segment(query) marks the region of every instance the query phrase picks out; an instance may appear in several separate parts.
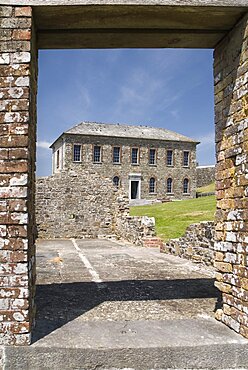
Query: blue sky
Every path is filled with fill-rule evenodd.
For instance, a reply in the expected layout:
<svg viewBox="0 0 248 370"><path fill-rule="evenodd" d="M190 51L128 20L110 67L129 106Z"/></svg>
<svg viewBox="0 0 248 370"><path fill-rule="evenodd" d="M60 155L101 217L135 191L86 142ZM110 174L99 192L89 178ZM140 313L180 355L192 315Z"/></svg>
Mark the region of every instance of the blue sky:
<svg viewBox="0 0 248 370"><path fill-rule="evenodd" d="M90 121L112 123L141 124L165 128L172 130L201 141L197 151L197 158L200 165L214 164L215 160L214 151L214 114L213 91L213 50L169 49L114 49L112 50L55 50L39 52L38 111L37 176L45 176L51 174L51 151L48 146L64 131L82 121Z"/></svg>

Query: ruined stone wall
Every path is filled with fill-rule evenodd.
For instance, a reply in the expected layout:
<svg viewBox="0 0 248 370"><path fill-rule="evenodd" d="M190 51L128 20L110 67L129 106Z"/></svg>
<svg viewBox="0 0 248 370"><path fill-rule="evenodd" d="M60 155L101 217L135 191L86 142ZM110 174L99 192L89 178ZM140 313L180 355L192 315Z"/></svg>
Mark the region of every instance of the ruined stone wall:
<svg viewBox="0 0 248 370"><path fill-rule="evenodd" d="M59 173L49 177L41 178L37 180L36 202L36 213L38 237L43 238L92 238L109 237L120 238L134 243L138 245L142 245L142 238L148 236L155 234L155 223L151 222L150 218L134 217L129 216L128 198L122 195L120 191L115 188L109 178L103 178L97 174L85 172L79 175L72 171ZM93 177L95 181L91 181Z"/></svg>
<svg viewBox="0 0 248 370"><path fill-rule="evenodd" d="M41 178L37 180L36 204L36 217L37 221L38 237L43 238L92 238L100 236L105 236L114 234L115 202L117 191L113 186L111 180L101 177L94 173L89 173L85 172L80 175L75 174L72 170L67 173L63 172L52 176Z"/></svg>
<svg viewBox="0 0 248 370"><path fill-rule="evenodd" d="M215 104L217 167L216 176L217 202L215 244L215 266L218 270L216 285L222 293L223 299L223 308L217 311L216 317L237 332L248 338L248 267L247 263L248 241L248 150L248 41L248 14L230 33L217 47L215 51L214 75L215 79Z"/></svg>
<svg viewBox="0 0 248 370"><path fill-rule="evenodd" d="M196 155L195 144L184 142L168 142L153 140L107 137L92 137L80 135L65 136L64 170L72 170L80 173L86 170L95 172L102 176L112 179L116 176L120 177L121 186L127 195L129 195L129 174L141 174L141 199L158 199L163 198L178 199L182 199L195 197L196 191ZM73 143L82 144L82 162L73 163ZM102 148L102 163L93 163L93 145L100 145ZM115 164L112 160L112 154L113 146L121 146L121 164ZM149 165L148 158L149 148L157 148L157 160L155 165ZM131 147L138 147L140 152L139 157L139 164L131 164ZM173 166L166 166L166 150L173 150L174 155ZM190 151L190 163L189 167L183 167L183 151ZM156 181L156 190L154 194L149 193L149 181L151 177L155 177ZM167 194L166 180L170 177L173 179L173 190L172 194ZM183 194L183 182L184 178L189 178L189 194Z"/></svg>
<svg viewBox="0 0 248 370"><path fill-rule="evenodd" d="M32 23L32 9L28 7L22 7L0 6L0 146L0 242L0 284L1 288L0 307L0 344L15 344L22 345L30 343L34 309L35 271L34 225L34 182L35 160L36 110L37 55L35 40L35 34Z"/></svg>
<svg viewBox="0 0 248 370"><path fill-rule="evenodd" d="M117 197L116 209L115 222L115 233L118 238L125 240L137 245L143 246L146 238L150 238L155 236L155 219L152 217L143 216L143 217L134 216L130 216L129 214L128 197L124 195Z"/></svg>
<svg viewBox="0 0 248 370"><path fill-rule="evenodd" d="M203 263L207 265L213 265L214 249L214 222L207 221L194 224L190 225L187 229L183 237L176 239L172 239L165 243L161 246L160 251L166 253L171 254L185 258L194 261L192 262Z"/></svg>
<svg viewBox="0 0 248 370"><path fill-rule="evenodd" d="M196 184L197 188L200 187L208 185L214 182L215 180L215 166L197 166L196 169Z"/></svg>

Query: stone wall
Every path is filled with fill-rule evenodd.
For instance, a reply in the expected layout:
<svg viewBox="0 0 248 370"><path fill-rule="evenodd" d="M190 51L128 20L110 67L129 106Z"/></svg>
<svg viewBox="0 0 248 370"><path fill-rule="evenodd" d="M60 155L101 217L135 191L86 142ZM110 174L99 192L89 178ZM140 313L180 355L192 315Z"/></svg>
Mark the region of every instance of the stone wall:
<svg viewBox="0 0 248 370"><path fill-rule="evenodd" d="M223 299L223 308L217 311L216 317L237 332L248 338L248 266L247 262L248 242L248 134L248 45L248 14L222 41L216 48L214 57L215 95L216 145L217 158L216 175L217 202L215 244L215 266L219 271L216 276L216 285L222 293Z"/></svg>
<svg viewBox="0 0 248 370"><path fill-rule="evenodd" d="M94 173L89 173L85 172L79 175L75 174L72 170L67 173L63 173L43 178L37 179L36 206L36 214L38 237L43 238L92 238L100 236L111 236L114 232L114 220L116 211L115 200L118 191L113 187L111 180L101 177ZM90 180L94 177L94 181Z"/></svg>
<svg viewBox="0 0 248 370"><path fill-rule="evenodd" d="M129 174L141 174L141 199L159 199L163 198L176 199L185 199L195 197L196 193L196 144L187 142L176 142L130 138L106 137L97 136L71 135L67 134L61 141L61 154L60 158L63 157L64 170L72 170L80 174L84 171L93 171L93 172L111 179L115 176L120 177L120 184L126 195L129 195ZM82 162L73 162L73 144L82 144ZM93 145L100 145L102 149L102 159L101 163L93 163ZM112 158L113 146L121 146L121 164L113 163ZM157 160L155 165L149 165L148 158L149 148L157 148ZM139 164L131 164L131 147L139 147ZM167 150L173 150L173 166L166 166L166 154ZM190 162L188 167L183 167L183 151L190 151ZM152 176L156 179L156 188L155 193L149 193L149 181ZM183 182L184 178L189 178L189 193L183 195ZM173 179L172 193L168 194L166 184L169 177Z"/></svg>
<svg viewBox="0 0 248 370"><path fill-rule="evenodd" d="M113 186L112 181L108 178L103 178L97 174L92 172L84 172L80 176L72 171L70 171L43 178L37 179L36 204L36 216L38 237L43 238L87 238L110 237L125 239L138 245L142 245L142 238L155 235L155 222L149 218L129 216L128 198ZM94 181L90 180L94 177Z"/></svg>
<svg viewBox="0 0 248 370"><path fill-rule="evenodd" d="M129 208L127 205L128 197L117 197L118 206L116 215L115 232L117 237L128 241L134 244L144 246L146 238L150 238L155 236L155 219L152 217L142 216L144 217L132 216L129 215Z"/></svg>
<svg viewBox="0 0 248 370"><path fill-rule="evenodd" d="M197 188L200 187L208 185L215 181L215 166L197 166L196 169L196 184Z"/></svg>
<svg viewBox="0 0 248 370"><path fill-rule="evenodd" d="M37 56L35 40L35 34L32 23L32 7L0 7L0 148L0 237L0 270L1 274L0 279L1 292L0 305L0 344L13 344L22 345L30 343L34 309L35 274L34 219L34 192L35 150L36 124L36 91L37 69Z"/></svg>
<svg viewBox="0 0 248 370"><path fill-rule="evenodd" d="M165 243L161 246L160 251L166 253L171 254L185 258L193 261L194 262L203 263L207 265L212 265L214 260L214 222L208 221L190 225L187 229L183 237L176 239L172 239Z"/></svg>

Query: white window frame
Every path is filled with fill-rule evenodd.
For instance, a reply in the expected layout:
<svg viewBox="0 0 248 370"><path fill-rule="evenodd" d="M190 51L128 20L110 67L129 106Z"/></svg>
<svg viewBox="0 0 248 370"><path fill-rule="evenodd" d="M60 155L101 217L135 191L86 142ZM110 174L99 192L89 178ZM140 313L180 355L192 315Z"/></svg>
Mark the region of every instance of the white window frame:
<svg viewBox="0 0 248 370"><path fill-rule="evenodd" d="M190 151L185 150L184 152L183 150L183 167L189 167L190 161ZM188 161L187 165L184 163L185 155L186 152L188 155Z"/></svg>
<svg viewBox="0 0 248 370"><path fill-rule="evenodd" d="M82 144L80 144L74 143L73 146L73 154L72 152L73 156L73 162L77 163L81 163L82 161ZM80 148L80 160L75 160L75 155L74 150L75 146L81 147Z"/></svg>

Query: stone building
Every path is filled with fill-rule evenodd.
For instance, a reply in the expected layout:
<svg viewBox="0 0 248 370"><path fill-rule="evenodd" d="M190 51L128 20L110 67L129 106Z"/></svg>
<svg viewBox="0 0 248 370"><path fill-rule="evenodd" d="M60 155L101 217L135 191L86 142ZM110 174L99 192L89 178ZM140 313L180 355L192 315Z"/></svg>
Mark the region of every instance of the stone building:
<svg viewBox="0 0 248 370"><path fill-rule="evenodd" d="M51 146L53 153L53 174L71 170L77 173L88 172L97 173L106 178L111 178L114 186L121 187L130 199L179 199L195 197L196 189L196 146L198 142L180 134L164 129L145 126L132 126L116 124L107 124L91 122L82 122L60 135Z"/></svg>

